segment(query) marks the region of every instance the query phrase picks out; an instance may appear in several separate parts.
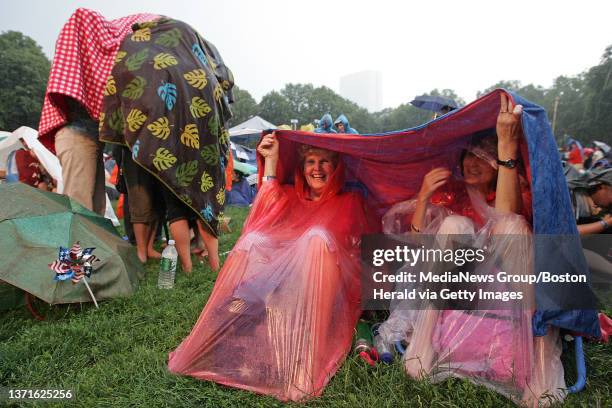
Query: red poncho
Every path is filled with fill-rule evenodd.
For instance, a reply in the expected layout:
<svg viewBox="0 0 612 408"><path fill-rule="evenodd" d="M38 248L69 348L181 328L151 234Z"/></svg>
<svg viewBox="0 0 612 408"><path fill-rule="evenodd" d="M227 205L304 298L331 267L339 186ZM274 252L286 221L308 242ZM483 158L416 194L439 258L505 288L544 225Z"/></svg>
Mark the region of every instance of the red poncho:
<svg viewBox="0 0 612 408"><path fill-rule="evenodd" d="M354 193L338 193L345 167L340 163L320 201L305 200L303 177L296 175L296 186L282 186L275 181L264 183L257 197L241 236L220 273L211 296L192 332L169 357L169 371L274 396L282 400L299 400L319 395L350 349L353 330L360 314L360 272L359 249L361 234L371 232L360 194Z"/></svg>
<svg viewBox="0 0 612 408"><path fill-rule="evenodd" d="M583 160L582 153L579 147L575 146L569 153L568 160L569 163L574 164L582 164Z"/></svg>

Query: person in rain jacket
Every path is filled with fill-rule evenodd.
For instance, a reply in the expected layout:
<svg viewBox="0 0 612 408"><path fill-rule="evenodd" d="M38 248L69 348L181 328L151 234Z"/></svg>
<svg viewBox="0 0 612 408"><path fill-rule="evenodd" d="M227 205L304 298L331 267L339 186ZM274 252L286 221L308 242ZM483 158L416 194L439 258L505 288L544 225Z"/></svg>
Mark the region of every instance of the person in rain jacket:
<svg viewBox="0 0 612 408"><path fill-rule="evenodd" d="M316 133L337 133L333 126L332 118L330 114L326 112L322 117L319 123L319 126L313 131Z"/></svg>
<svg viewBox="0 0 612 408"><path fill-rule="evenodd" d="M347 117L343 114L341 114L335 121L334 123L337 133L358 134L357 130L353 128L351 128Z"/></svg>
<svg viewBox="0 0 612 408"><path fill-rule="evenodd" d="M584 235L606 233L612 232L610 228L612 225L612 168L599 168L591 170L581 175L571 167L565 170L570 190L575 211L579 234Z"/></svg>

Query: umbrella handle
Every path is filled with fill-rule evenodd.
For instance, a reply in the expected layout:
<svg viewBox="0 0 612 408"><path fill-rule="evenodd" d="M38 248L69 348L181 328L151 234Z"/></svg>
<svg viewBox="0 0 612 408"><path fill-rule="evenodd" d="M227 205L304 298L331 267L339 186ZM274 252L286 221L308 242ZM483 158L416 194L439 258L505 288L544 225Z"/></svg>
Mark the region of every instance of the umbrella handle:
<svg viewBox="0 0 612 408"><path fill-rule="evenodd" d="M32 299L33 297L30 293L26 292L25 293L25 300L26 306L34 318L39 321L44 321L45 319L44 317L38 314L32 303Z"/></svg>

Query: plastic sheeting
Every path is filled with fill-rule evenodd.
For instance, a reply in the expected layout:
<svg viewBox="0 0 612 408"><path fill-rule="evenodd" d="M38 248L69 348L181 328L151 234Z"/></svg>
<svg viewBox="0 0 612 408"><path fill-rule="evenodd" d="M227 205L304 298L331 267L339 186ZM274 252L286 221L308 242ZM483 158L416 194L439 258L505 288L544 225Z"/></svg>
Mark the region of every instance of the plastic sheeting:
<svg viewBox="0 0 612 408"><path fill-rule="evenodd" d="M562 400L565 395L564 371L560 358L561 351L558 330L550 329L545 337L534 337L532 327L534 291L526 293L526 302L499 310L439 310L425 299L419 307L402 305L403 301L394 302L390 318L378 329L386 342L404 341L408 343L403 361L407 373L414 378L427 377L437 382L450 377L461 377L486 386L524 405L545 405L553 400ZM453 236L474 248L486 248L487 259L476 267L475 273L489 273L496 268L525 276L533 271L533 246L531 228L523 216L515 214L501 214L487 204L478 192L468 188L468 195L454 205L462 212L454 212L441 205L429 204L423 234L436 234L436 246L442 249L452 249L456 244ZM415 208L415 200L395 204L383 218L383 232L393 234L411 234L409 225ZM403 266L402 271L418 273L419 270L442 272L447 265L432 262ZM505 289L496 283L479 283L478 287L485 291Z"/></svg>
<svg viewBox="0 0 612 408"><path fill-rule="evenodd" d="M379 219L394 205L411 199L416 195L425 174L434 168L456 163L474 133L494 128L499 110L499 89L462 108L417 128L380 135L317 134L286 130L276 131L281 156L276 175L281 184L294 184L298 145L307 144L339 152L346 167L345 192L330 200L330 207L311 207L301 200L299 182L294 193L287 187L283 189L263 184L243 234L222 270L210 299L192 332L170 357L170 370L295 401L318 393L350 347L350 333L358 312L349 307L352 291L328 291L329 281L322 282L321 266L331 253L336 257L342 278L333 280L333 286L347 282L353 264L340 254L351 253L347 232L363 232L361 217L352 212L358 205L351 205L341 211L331 204L350 191L360 193L370 213ZM413 312L412 317L394 316L407 324L394 330L395 335L408 336L418 324L426 329L409 352L416 356L426 347L431 354L425 372L440 378L449 375L465 376L488 385L518 401L535 401L545 389L555 394L563 387L557 333L559 327L599 336L599 324L594 310L543 310L533 311L510 310L483 315L441 311L435 315ZM527 218L532 218L531 229L519 215L498 219L501 225L523 237L518 247L505 248L503 240L496 245L520 256L530 249L531 234L577 234L567 187L545 110L510 93L514 102L524 105L522 120L524 139L519 152L526 171L524 182L533 199L531 206L524 200ZM457 233L472 227L475 237L485 237L484 231L494 228L487 221L497 217L485 206L455 213L471 216L446 225L454 226ZM577 241L565 247L571 273L583 273L587 267ZM464 347L454 346L454 333L445 322L458 321L466 328L461 334L472 339ZM538 247L531 258L535 267L551 253ZM448 213L438 213L440 229ZM321 334L334 336L333 343L313 333ZM326 245L308 245L312 237ZM439 371L445 362L451 365L451 371ZM486 345L489 355L482 359L482 350ZM327 296L336 298L332 308ZM490 341L478 343L486 334ZM302 275L313 278L306 282ZM327 329L332 321L334 330Z"/></svg>
<svg viewBox="0 0 612 408"><path fill-rule="evenodd" d="M500 107L500 93L507 93L515 104L523 104L522 125L524 139L520 147L520 159L525 165L532 198L533 234L578 235L568 191L556 145L545 110L513 93L498 89L449 114L415 128L383 134L360 135L335 134L324 137L310 133L284 130L276 132L280 142L281 161L280 168L290 170L281 174L279 179L288 182L292 176L291 168L296 164L291 154L296 143L304 143L337 151L343 154L347 169L347 187L362 193L370 207L381 217L393 204L413 198L420 187L424 175L432 169L459 162L460 155L474 133L495 127ZM583 333L595 337L600 335L596 311L591 309L567 310L543 308L536 310L533 319L534 335L544 335L550 327L558 327ZM586 272L588 268L580 247L580 241L568 243L563 252L568 270L575 274ZM537 269L544 270L550 256L558 247L539 247L534 253L534 262ZM536 300L547 296L545 288L537 287Z"/></svg>
<svg viewBox="0 0 612 408"><path fill-rule="evenodd" d="M303 198L303 181L298 180L295 186L281 186L275 181L264 183L259 192L243 231L219 275L212 294L192 332L170 356L168 366L170 371L274 396L281 400L299 401L320 394L349 351L354 327L360 314L360 285L359 248L361 235L371 230L360 194L336 192L343 185L337 182L344 170L341 164L334 172L335 188L326 192L320 201L309 201Z"/></svg>

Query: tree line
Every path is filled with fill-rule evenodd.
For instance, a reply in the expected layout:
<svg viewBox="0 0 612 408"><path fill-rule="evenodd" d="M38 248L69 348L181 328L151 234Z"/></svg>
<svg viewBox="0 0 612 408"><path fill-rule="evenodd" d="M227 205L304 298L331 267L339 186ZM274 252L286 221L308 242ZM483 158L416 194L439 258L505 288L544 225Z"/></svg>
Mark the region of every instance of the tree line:
<svg viewBox="0 0 612 408"><path fill-rule="evenodd" d="M543 107L547 112L552 123L556 105L555 134L559 143L563 143L565 138L571 137L586 143L596 139L612 145L612 44L605 49L599 64L575 76L561 76L555 79L551 88L530 84L524 85L518 80L503 80L478 93L480 97L495 88L506 88ZM234 94L233 116L229 126L238 124L256 114L275 124L290 124L292 119L297 119L299 125L309 124L327 112L337 115L343 113L349 118L351 125L362 133L378 133L414 127L431 119L433 113L416 108L408 103L409 96L405 104L372 113L336 93L326 86L316 87L311 84L287 84L279 91L268 92L258 104L247 90L235 87ZM37 128L50 67L50 63L36 42L19 32L9 31L0 35L0 59L3 65L3 73L0 77L0 130L11 131L23 125ZM461 106L466 103L451 89L435 89L427 94L454 98Z"/></svg>

